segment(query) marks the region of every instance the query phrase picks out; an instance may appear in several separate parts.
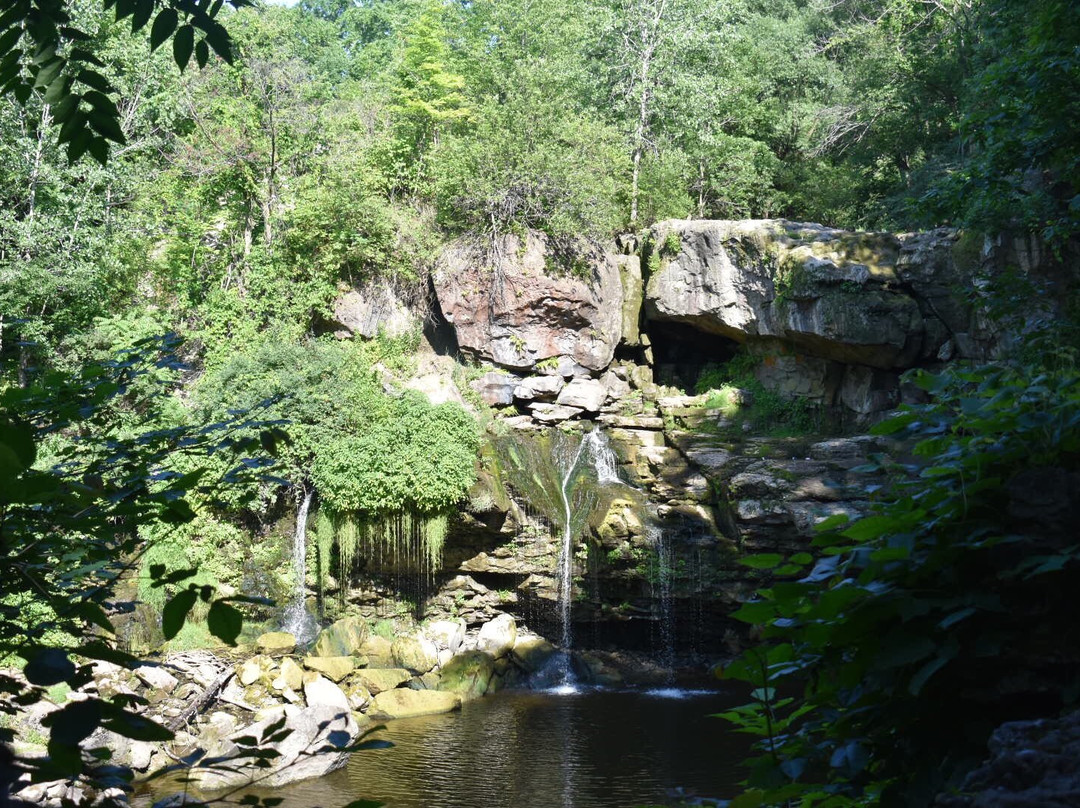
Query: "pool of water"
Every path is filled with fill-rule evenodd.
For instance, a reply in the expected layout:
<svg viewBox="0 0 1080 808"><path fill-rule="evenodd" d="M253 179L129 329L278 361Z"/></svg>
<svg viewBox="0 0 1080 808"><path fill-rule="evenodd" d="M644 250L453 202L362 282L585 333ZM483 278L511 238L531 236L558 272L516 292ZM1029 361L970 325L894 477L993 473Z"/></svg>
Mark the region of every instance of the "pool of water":
<svg viewBox="0 0 1080 808"><path fill-rule="evenodd" d="M394 742L392 748L355 754L347 767L326 777L274 790L273 795L285 798L284 808L337 807L359 798L383 801L390 808L621 808L674 804L680 795L722 798L737 794L738 763L747 746L746 738L733 734L723 720L708 716L742 701L738 696L717 691L663 689L650 691L583 690L576 692L536 691L505 692L467 704L460 712L394 721L376 736Z"/></svg>

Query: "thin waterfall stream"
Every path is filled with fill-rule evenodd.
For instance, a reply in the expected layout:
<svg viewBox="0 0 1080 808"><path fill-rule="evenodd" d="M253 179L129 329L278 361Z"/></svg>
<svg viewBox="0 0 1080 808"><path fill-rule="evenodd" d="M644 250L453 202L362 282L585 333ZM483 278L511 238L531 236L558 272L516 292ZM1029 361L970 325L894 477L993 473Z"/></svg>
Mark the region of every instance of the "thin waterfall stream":
<svg viewBox="0 0 1080 808"><path fill-rule="evenodd" d="M317 622L307 609L306 600L306 564L307 522L313 495L313 489L307 489L298 507L294 536L292 560L296 581L296 591L285 612L283 622L283 630L294 635L298 644L305 645L314 639L318 628Z"/></svg>
<svg viewBox="0 0 1080 808"><path fill-rule="evenodd" d="M559 613L561 626L562 667L560 671L560 687L573 688L575 680L570 657L573 646L572 611L573 583L573 517L570 498L571 482L583 456L587 453L597 480L601 484L622 483L617 473L617 461L613 451L598 426L584 435L564 474L560 489L564 510L564 527L562 545L560 550L558 572Z"/></svg>

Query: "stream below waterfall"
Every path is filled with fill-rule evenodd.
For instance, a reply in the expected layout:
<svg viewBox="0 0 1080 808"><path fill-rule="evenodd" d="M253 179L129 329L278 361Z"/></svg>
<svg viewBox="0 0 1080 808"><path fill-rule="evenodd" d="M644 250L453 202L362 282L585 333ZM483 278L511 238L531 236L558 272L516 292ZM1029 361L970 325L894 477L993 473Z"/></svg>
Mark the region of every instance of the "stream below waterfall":
<svg viewBox="0 0 1080 808"><path fill-rule="evenodd" d="M381 801L389 808L627 808L678 804L680 795L727 799L738 793L739 763L748 741L712 714L746 701L731 692L704 690L617 691L584 689L570 696L541 691L507 691L472 702L458 712L393 721L376 736L395 743L394 748L356 753L347 767L324 777L269 791L265 795L284 798L283 808L333 808L361 798Z"/></svg>

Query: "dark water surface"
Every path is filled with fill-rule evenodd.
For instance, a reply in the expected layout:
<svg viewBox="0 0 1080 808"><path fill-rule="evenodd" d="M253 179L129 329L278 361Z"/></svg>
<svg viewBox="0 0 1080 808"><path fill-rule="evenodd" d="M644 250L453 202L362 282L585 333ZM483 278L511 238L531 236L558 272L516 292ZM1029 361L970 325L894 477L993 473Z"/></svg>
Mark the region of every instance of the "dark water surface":
<svg viewBox="0 0 1080 808"><path fill-rule="evenodd" d="M706 797L731 797L741 776L737 765L747 745L743 737L732 734L725 721L708 716L742 701L738 696L710 691L587 691L571 694L531 691L505 692L467 704L460 712L394 721L377 736L395 743L392 749L357 753L346 768L326 777L274 790L273 795L285 798L285 808L336 807L358 798L380 800L390 808L626 808L673 803L673 789Z"/></svg>

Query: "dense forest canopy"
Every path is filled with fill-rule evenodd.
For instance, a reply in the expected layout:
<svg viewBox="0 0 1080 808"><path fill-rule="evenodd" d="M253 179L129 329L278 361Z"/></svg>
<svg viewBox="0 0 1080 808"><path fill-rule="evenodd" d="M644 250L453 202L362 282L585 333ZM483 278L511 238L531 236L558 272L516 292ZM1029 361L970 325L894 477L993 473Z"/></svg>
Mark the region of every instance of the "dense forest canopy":
<svg viewBox="0 0 1080 808"><path fill-rule="evenodd" d="M209 54L206 68L178 72L154 22L132 34L128 18L81 0L68 9L113 92L121 132L104 167L87 157L71 163L56 105L47 94L7 91L0 103L0 256L5 362L74 361L98 344L139 330L142 317L159 317L201 342L208 367L272 329L303 337L342 284L387 277L407 286L423 275L440 240L464 232L490 235L529 226L559 237L603 238L668 217L789 217L837 226L892 229L952 223L988 230L1008 226L1044 232L1053 242L1077 228L1077 148L1069 133L1077 112L1077 22L1067 2L1005 2L1001 0L812 0L699 2L694 0L435 2L304 2L296 7L224 9L219 15L231 33L231 64Z"/></svg>

